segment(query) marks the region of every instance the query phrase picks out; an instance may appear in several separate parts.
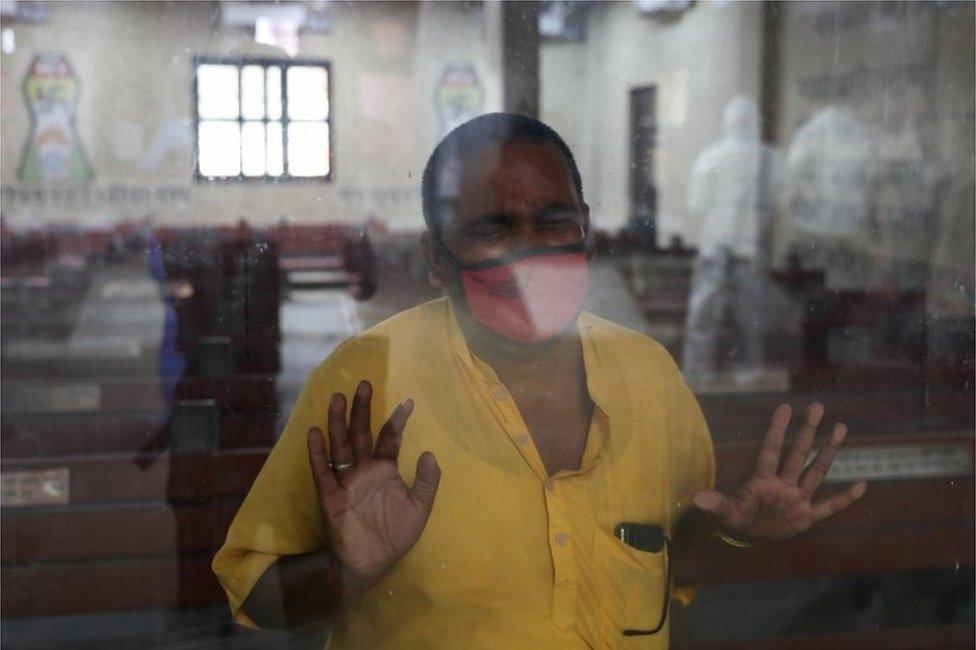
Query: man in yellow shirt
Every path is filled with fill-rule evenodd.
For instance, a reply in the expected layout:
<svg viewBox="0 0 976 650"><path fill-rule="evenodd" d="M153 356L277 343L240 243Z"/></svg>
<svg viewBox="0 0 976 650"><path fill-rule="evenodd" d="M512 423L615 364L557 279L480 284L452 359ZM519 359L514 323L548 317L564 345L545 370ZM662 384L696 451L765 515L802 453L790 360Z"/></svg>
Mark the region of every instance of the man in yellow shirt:
<svg viewBox="0 0 976 650"><path fill-rule="evenodd" d="M421 240L432 280L447 296L402 313L342 345L312 373L284 431L232 524L214 565L238 622L267 628L333 623L329 647L529 647L534 648L667 647L667 603L689 598L694 585L731 554L754 540L790 537L846 506L865 492L863 482L818 503L811 500L847 430L836 426L815 461L804 470L824 408L811 405L792 449L781 461L781 446L792 415L785 404L775 411L754 474L733 496L715 492L712 444L699 407L668 354L649 338L580 311L586 293L589 216L573 155L555 132L532 118L494 113L474 119L452 131L432 153L423 178L424 214L428 229Z"/></svg>

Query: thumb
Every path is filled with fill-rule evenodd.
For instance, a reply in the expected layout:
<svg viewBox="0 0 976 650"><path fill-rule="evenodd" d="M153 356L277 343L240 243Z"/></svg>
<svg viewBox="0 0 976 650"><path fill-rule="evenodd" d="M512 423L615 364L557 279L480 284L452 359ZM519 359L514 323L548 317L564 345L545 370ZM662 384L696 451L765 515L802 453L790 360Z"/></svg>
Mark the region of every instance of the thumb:
<svg viewBox="0 0 976 650"><path fill-rule="evenodd" d="M438 487L441 475L441 471L434 456L431 452L424 452L418 459L414 483L410 490L411 498L425 507L429 511L432 506Z"/></svg>
<svg viewBox="0 0 976 650"><path fill-rule="evenodd" d="M694 505L701 510L714 516L722 520L729 518L733 513L731 501L727 497L721 493L713 490L697 490L691 493L691 499Z"/></svg>

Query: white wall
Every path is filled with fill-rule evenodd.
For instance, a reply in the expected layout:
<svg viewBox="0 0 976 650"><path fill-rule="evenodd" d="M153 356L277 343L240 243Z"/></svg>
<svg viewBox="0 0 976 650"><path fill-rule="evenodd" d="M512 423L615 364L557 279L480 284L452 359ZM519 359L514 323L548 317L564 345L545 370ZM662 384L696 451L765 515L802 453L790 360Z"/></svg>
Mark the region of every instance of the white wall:
<svg viewBox="0 0 976 650"><path fill-rule="evenodd" d="M16 51L2 56L2 119L4 214L9 223L100 224L153 213L158 222L180 224L231 223L243 217L264 224L283 216L293 220L360 221L373 214L395 228L421 226L419 177L426 158L440 136L433 94L445 64L457 61L474 65L485 92L485 110L496 110L500 103L498 72L487 46L482 7L471 3L333 3L334 28L330 34L301 34L299 58L330 60L333 72L334 179L330 182L260 183L202 183L193 181L191 77L193 56L253 56L287 58L280 49L256 44L245 30L225 31L217 28L218 3L89 2L83 3L49 3L50 21L38 25L14 23ZM41 199L29 190L61 186L65 183L27 184L16 179L19 154L29 133L29 115L20 86L36 52L64 52L82 83L76 123L94 170L94 195L67 206L64 200ZM185 189L184 200L132 200L102 192L114 185L139 188L165 186ZM169 145L157 168L139 170L139 152L147 153L158 137Z"/></svg>
<svg viewBox="0 0 976 650"><path fill-rule="evenodd" d="M970 3L851 3L811 2L784 4L779 137L787 147L798 129L824 106L844 106L859 118L875 143L877 171L864 230L847 240L813 242L795 231L787 213L780 242L782 252L796 243L810 264L827 268L834 286L928 288L933 312L949 311L972 314L974 225L974 5ZM937 305L954 293L954 308Z"/></svg>
<svg viewBox="0 0 976 650"><path fill-rule="evenodd" d="M16 51L3 54L0 69L3 213L8 224L100 224L152 214L161 223L188 224L232 223L243 217L259 224L278 220L356 222L375 215L397 230L421 227L419 182L423 164L441 134L433 93L446 64L463 62L475 67L484 91L484 111L501 107L499 9L495 2L334 2L332 32L301 35L299 57L330 60L334 74L334 180L327 183L199 183L192 178L191 58L202 55L285 57L278 49L255 44L249 32L217 29L218 3L48 3L49 22L4 24L16 34ZM591 7L587 39L580 43L545 42L541 49L541 116L565 137L577 155L596 226L613 230L629 217L629 90L636 85L656 85L659 133L656 154L660 244L677 234L694 246L699 225L685 207L688 174L697 155L719 136L722 112L730 99L741 94L759 99L761 54L761 5L756 2L698 2L676 19L663 20L641 15L631 1L596 3ZM962 273L962 303L972 307L973 176L973 4L928 3L784 3L778 140L785 150L798 126L828 101L810 96L810 80L866 70L877 78L901 66L924 66L926 82L908 86L889 80L867 93L857 89L834 99L852 105L887 147L886 164L893 168L915 153L903 126L916 130L929 169L940 170L942 201L929 237L887 229L870 254L881 259L932 259L951 287ZM64 189L65 183L31 184L16 178L20 155L30 129L22 88L25 73L36 52L61 52L68 56L82 85L76 123L96 176L73 205L37 190ZM174 196L145 198L111 191L116 187L141 189L163 187L180 190ZM890 182L880 218L897 223L897 186ZM777 244L780 257L794 242L786 213ZM139 169L144 157L163 144L157 166Z"/></svg>
<svg viewBox="0 0 976 650"><path fill-rule="evenodd" d="M657 87L659 129L656 163L660 243L666 243L675 233L694 243L698 224L685 208L687 178L696 155L720 135L721 116L727 102L738 94L758 99L760 66L761 5L753 2L697 3L677 20L667 21L641 15L632 2L600 2L592 12L585 44L551 43L542 47L542 117L562 134L577 154L596 224L616 229L629 217L629 91L634 86L653 85Z"/></svg>

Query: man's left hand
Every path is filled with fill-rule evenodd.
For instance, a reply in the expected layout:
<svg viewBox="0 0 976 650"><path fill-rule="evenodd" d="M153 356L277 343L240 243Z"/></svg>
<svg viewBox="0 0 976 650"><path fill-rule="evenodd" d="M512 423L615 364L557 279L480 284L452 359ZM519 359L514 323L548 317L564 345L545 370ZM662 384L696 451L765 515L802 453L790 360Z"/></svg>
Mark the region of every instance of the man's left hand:
<svg viewBox="0 0 976 650"><path fill-rule="evenodd" d="M844 509L864 494L867 486L864 481L857 482L844 491L814 502L813 497L829 470L832 462L847 433L846 425L838 423L834 426L828 440L808 468L806 462L825 408L817 402L808 407L804 424L785 460L780 464L786 431L791 421L791 408L783 403L775 410L761 449L753 475L731 496L712 490L700 490L691 494L692 501L699 509L711 514L720 530L732 537L745 541L789 538L810 529L814 524Z"/></svg>

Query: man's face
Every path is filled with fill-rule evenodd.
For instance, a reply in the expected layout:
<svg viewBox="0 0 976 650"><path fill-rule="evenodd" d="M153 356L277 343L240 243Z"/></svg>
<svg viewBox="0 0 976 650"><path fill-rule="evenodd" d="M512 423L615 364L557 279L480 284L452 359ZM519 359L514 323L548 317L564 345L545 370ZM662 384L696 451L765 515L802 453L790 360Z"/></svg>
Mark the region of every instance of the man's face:
<svg viewBox="0 0 976 650"><path fill-rule="evenodd" d="M587 208L577 194L564 155L556 146L546 143L513 141L486 146L460 160L448 161L441 173L442 185L440 210L443 245L462 263L484 261L529 248L575 244L583 240L587 224ZM431 279L437 285L454 290L448 259L432 249Z"/></svg>

